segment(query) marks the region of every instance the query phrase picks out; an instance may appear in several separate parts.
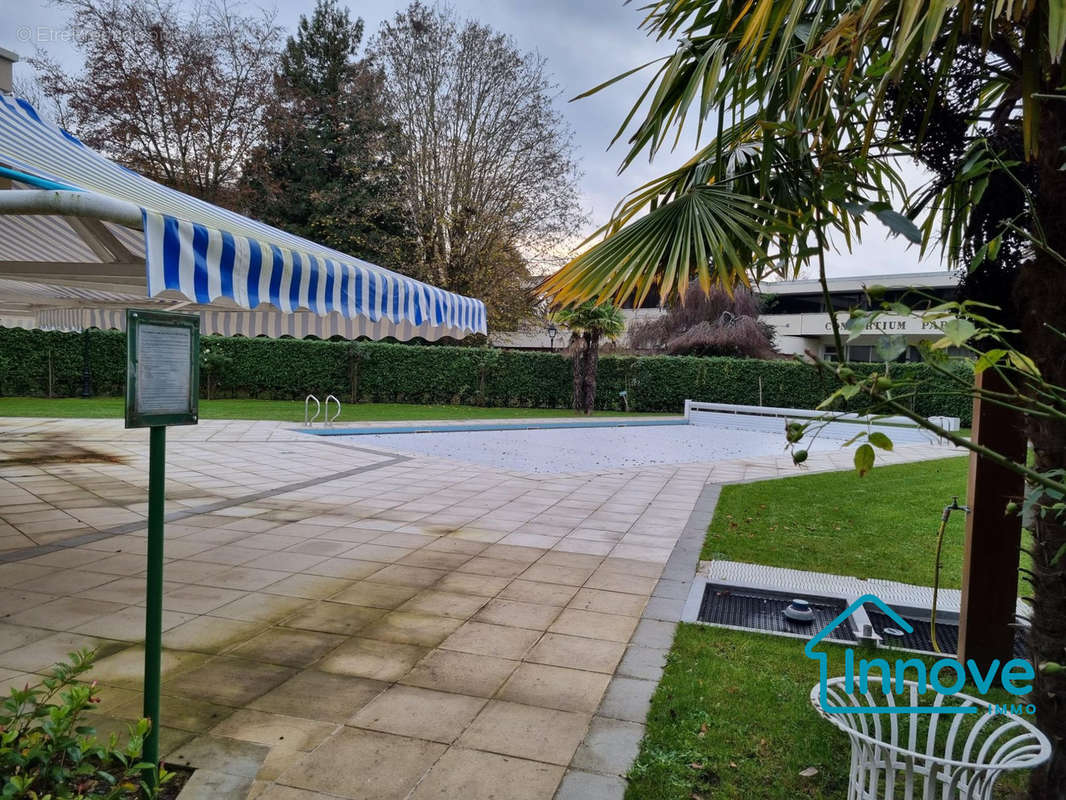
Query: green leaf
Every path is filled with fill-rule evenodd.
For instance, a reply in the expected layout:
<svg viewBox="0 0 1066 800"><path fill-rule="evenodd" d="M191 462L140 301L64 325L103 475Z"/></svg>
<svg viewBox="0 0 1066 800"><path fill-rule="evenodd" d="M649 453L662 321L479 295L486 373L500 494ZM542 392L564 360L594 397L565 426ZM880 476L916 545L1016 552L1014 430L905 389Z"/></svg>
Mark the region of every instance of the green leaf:
<svg viewBox="0 0 1066 800"><path fill-rule="evenodd" d="M922 233L912 220L892 209L883 209L875 212L879 220L895 235L902 235L912 243L921 244L922 240Z"/></svg>
<svg viewBox="0 0 1066 800"><path fill-rule="evenodd" d="M626 71L596 86L573 97L570 102L588 97L616 83L653 64L666 60L668 57L664 56L653 60L639 66Z"/></svg>
<svg viewBox="0 0 1066 800"><path fill-rule="evenodd" d="M869 442L879 448L889 451L893 451L893 443L887 435L881 432L876 431L869 434Z"/></svg>
<svg viewBox="0 0 1066 800"><path fill-rule="evenodd" d="M878 339L875 345L875 349L880 360L888 362L894 361L902 355L906 350L908 345L905 336L898 334L893 334Z"/></svg>
<svg viewBox="0 0 1066 800"><path fill-rule="evenodd" d="M1009 360L1014 367L1020 371L1039 378L1040 372L1034 361L1027 356L1016 351L1010 351L1008 356Z"/></svg>
<svg viewBox="0 0 1066 800"><path fill-rule="evenodd" d="M992 349L982 353L975 363L974 370L976 374L980 374L987 369L1000 361L1007 351L1003 349Z"/></svg>
<svg viewBox="0 0 1066 800"><path fill-rule="evenodd" d="M945 338L953 345L957 347L961 346L976 334L977 330L976 326L968 320L956 318L943 323L942 330Z"/></svg>
<svg viewBox="0 0 1066 800"><path fill-rule="evenodd" d="M857 471L860 477L864 476L872 469L875 458L875 453L873 447L869 444L864 444L855 450L854 463Z"/></svg>
<svg viewBox="0 0 1066 800"><path fill-rule="evenodd" d="M1055 566L1066 554L1066 544L1063 544L1058 550L1051 560L1050 562L1051 566Z"/></svg>
<svg viewBox="0 0 1066 800"><path fill-rule="evenodd" d="M1066 45L1066 9L1061 2L1048 2L1047 7L1048 23L1048 44L1053 63L1061 60L1063 50Z"/></svg>
<svg viewBox="0 0 1066 800"><path fill-rule="evenodd" d="M869 320L869 315L862 313L855 313L845 322L844 327L849 333L848 342L865 333L867 324Z"/></svg>

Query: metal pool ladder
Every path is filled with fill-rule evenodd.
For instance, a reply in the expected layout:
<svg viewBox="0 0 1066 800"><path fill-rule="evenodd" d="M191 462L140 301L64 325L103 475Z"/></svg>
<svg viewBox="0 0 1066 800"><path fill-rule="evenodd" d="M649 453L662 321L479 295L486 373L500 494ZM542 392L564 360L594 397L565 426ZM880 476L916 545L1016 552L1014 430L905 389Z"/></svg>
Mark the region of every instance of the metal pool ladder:
<svg viewBox="0 0 1066 800"><path fill-rule="evenodd" d="M325 427L332 427L334 422L341 414L341 404L339 400L336 396L329 394L325 400L325 418L323 423ZM331 401L336 404L336 411L331 417L329 411Z"/></svg>
<svg viewBox="0 0 1066 800"><path fill-rule="evenodd" d="M312 427L314 422L320 416L322 411L321 404L315 395L310 394L305 397L305 404L304 427ZM310 402L314 402L316 409L314 416L310 415Z"/></svg>
<svg viewBox="0 0 1066 800"><path fill-rule="evenodd" d="M328 394L323 405L314 394L308 394L305 399L304 427L313 427L313 423L321 416L323 427L332 427L334 422L341 414L341 404L338 398L332 394ZM330 414L330 402L337 404L334 413ZM314 403L316 409L313 416L310 411L311 403Z"/></svg>

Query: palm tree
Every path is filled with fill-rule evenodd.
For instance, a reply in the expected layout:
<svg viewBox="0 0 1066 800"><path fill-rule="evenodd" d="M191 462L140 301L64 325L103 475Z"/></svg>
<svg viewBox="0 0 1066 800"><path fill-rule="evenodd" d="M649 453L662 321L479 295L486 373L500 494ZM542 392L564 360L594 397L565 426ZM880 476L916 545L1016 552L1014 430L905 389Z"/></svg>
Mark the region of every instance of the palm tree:
<svg viewBox="0 0 1066 800"><path fill-rule="evenodd" d="M659 40L679 42L672 53L594 88L594 92L643 68L657 68L614 139L630 131L623 169L638 156L678 142L687 123L695 126L701 143L690 161L630 193L599 232L604 237L541 285L556 306L644 298L654 287L666 301L694 279L706 290L715 282L728 289L773 274L792 276L809 263L817 265L826 295L824 254L830 234L849 245L872 216L924 249L940 247L952 267L971 268L987 258L995 259L1005 240L1016 236L1024 246L1001 248L1018 260L1014 294L1020 301L1021 346L1046 385L1066 387L1066 231L1060 217L1066 204L1066 68L1066 5L1056 0L650 0L642 26ZM1066 798L1066 670L1057 665L1066 660L1066 531L1061 514L1037 515L1033 524L1033 604L1030 646L1035 661L1057 667L1039 670L1034 689L1038 723L1057 744L1050 764L1033 776L1032 798ZM1036 471L1061 483L1066 463L1066 415L1059 411L1028 417ZM992 218L979 214L995 181L1014 186L1023 198L1017 212ZM909 192L896 166L903 155L937 162L932 183ZM1046 509L1056 504L1052 493L1033 498ZM830 315L840 352L836 316ZM1037 391L1021 383L1020 394Z"/></svg>
<svg viewBox="0 0 1066 800"><path fill-rule="evenodd" d="M601 339L614 340L621 336L625 329L625 320L620 309L612 305L598 305L590 301L573 308L560 311L556 316L556 321L572 330L571 344L573 372L573 409L588 415L594 409L599 345Z"/></svg>

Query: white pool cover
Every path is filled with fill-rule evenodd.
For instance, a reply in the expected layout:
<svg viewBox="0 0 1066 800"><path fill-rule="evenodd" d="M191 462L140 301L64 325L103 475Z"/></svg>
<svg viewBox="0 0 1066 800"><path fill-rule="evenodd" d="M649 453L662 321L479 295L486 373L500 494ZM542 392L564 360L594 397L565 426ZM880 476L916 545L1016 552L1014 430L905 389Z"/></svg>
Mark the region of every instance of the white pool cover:
<svg viewBox="0 0 1066 800"><path fill-rule="evenodd" d="M357 445L410 454L427 455L483 464L507 470L537 473L566 473L631 468L651 465L717 461L785 454L784 430L774 433L704 425L664 425L659 426L478 431L439 433L409 433L358 436ZM840 448L843 440L820 437L809 449L813 452Z"/></svg>

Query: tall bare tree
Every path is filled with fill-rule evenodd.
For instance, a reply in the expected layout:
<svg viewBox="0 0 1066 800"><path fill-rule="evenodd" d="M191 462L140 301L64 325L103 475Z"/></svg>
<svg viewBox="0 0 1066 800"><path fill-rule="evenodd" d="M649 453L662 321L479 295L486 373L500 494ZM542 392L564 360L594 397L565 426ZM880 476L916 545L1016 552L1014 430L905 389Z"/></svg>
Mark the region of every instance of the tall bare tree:
<svg viewBox="0 0 1066 800"><path fill-rule="evenodd" d="M384 71L387 106L402 130L405 201L417 239L411 272L445 288L483 298L489 304L490 326L511 327L531 308L528 267L516 269L515 254L528 261L546 253L575 230L581 220L575 187L578 174L573 160L570 129L552 106L553 88L546 75L543 58L520 51L510 38L474 21L461 22L451 9L414 4L383 24L371 47L372 56ZM522 298L520 309L500 298Z"/></svg>
<svg viewBox="0 0 1066 800"><path fill-rule="evenodd" d="M62 105L62 122L85 142L144 175L210 201L232 203L234 186L249 151L262 134L262 110L270 95L280 33L270 13L243 16L239 9L214 0L56 0L56 4L69 10L83 60L82 68L72 75L41 51L30 63L38 69L41 88Z"/></svg>

